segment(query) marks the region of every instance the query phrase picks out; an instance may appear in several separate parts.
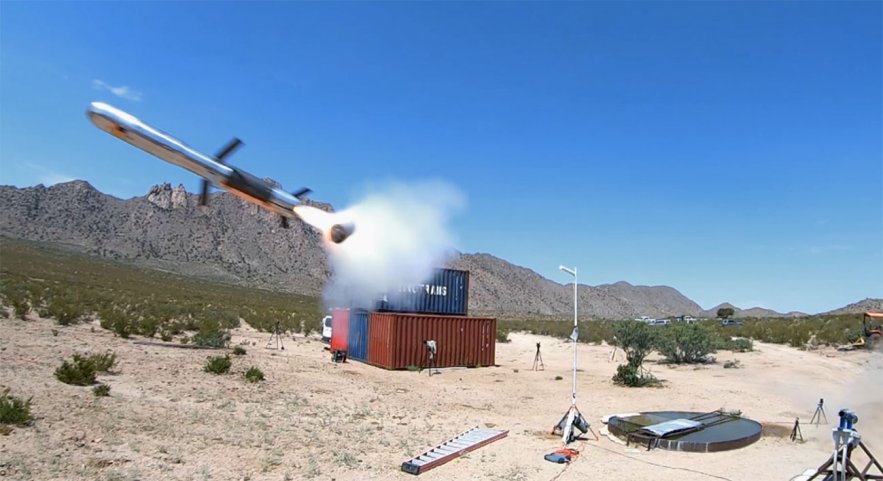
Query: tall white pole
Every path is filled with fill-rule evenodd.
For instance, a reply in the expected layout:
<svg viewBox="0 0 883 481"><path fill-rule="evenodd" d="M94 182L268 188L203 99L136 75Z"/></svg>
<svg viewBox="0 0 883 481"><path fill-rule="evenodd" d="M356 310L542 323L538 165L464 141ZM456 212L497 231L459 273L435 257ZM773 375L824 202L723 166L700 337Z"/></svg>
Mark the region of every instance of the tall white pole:
<svg viewBox="0 0 883 481"><path fill-rule="evenodd" d="M571 269L561 265L559 269L573 276L574 304L574 328L571 337L574 344L573 365L572 399L572 405L576 406L576 381L577 359L578 324L578 283L577 268L575 267Z"/></svg>
<svg viewBox="0 0 883 481"><path fill-rule="evenodd" d="M578 334L577 293L578 280L576 266L573 270L574 276L574 331L575 336L573 340L574 345L573 362L573 371L572 394L572 405L576 406L576 384L577 362L577 346Z"/></svg>

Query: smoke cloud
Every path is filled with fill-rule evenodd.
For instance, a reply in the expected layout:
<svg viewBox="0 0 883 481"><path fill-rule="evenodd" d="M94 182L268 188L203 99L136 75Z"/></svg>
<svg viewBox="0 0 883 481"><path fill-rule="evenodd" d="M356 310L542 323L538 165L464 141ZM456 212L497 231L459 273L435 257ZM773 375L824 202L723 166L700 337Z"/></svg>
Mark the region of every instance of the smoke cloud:
<svg viewBox="0 0 883 481"><path fill-rule="evenodd" d="M465 196L455 188L443 182L421 182L414 184L395 183L372 189L359 201L342 211L330 214L313 208L297 207L296 211L304 220L325 233L325 243L333 273L323 295L326 307L350 307L373 308L376 301L386 293L398 290L401 286L419 284L428 280L434 268L441 266L451 257L456 240L448 225L450 217L465 206ZM328 231L332 224L354 223L355 232L341 244L328 241Z"/></svg>

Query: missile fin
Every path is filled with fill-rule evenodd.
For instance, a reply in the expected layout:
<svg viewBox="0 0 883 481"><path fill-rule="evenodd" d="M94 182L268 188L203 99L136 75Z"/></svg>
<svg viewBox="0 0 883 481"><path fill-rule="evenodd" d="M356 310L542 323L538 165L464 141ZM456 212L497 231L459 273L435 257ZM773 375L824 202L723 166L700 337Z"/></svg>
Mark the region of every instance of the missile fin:
<svg viewBox="0 0 883 481"><path fill-rule="evenodd" d="M235 150L240 147L244 143L238 138L234 138L226 144L215 156L215 157L220 163L224 163L225 158L231 154Z"/></svg>
<svg viewBox="0 0 883 481"><path fill-rule="evenodd" d="M299 200L303 201L312 191L311 189L304 187L294 192L292 192L292 195Z"/></svg>
<svg viewBox="0 0 883 481"><path fill-rule="evenodd" d="M201 181L201 187L199 201L199 206L206 206L208 202L208 191L209 185L207 180L203 179Z"/></svg>

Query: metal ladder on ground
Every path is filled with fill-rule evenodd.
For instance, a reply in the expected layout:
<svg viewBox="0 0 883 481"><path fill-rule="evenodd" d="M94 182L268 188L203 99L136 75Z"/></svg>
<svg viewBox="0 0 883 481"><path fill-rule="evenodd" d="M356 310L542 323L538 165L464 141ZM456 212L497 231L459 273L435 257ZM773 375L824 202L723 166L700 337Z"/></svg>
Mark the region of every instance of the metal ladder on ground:
<svg viewBox="0 0 883 481"><path fill-rule="evenodd" d="M401 467L402 471L412 474L417 475L454 459L464 454L477 449L507 436L509 431L486 429L480 428L476 426L410 460L404 462Z"/></svg>

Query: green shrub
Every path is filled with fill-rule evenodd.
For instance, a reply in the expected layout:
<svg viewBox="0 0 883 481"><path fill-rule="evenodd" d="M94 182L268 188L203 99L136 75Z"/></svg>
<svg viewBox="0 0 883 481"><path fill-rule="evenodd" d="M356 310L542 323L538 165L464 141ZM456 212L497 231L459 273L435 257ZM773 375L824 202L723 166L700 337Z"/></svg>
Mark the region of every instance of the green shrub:
<svg viewBox="0 0 883 481"><path fill-rule="evenodd" d="M231 329L239 327L240 323L238 314L235 312L227 310L207 310L199 316L205 321L209 321L222 328Z"/></svg>
<svg viewBox="0 0 883 481"><path fill-rule="evenodd" d="M229 332L220 326L217 321L209 320L202 320L199 325L199 332L192 337L192 343L199 346L221 348L225 347L229 344L230 338Z"/></svg>
<svg viewBox="0 0 883 481"><path fill-rule="evenodd" d="M688 324L678 323L662 328L656 338L656 346L658 350L670 363L697 363L706 362L708 354L714 352L713 336L710 330L699 324Z"/></svg>
<svg viewBox="0 0 883 481"><path fill-rule="evenodd" d="M496 342L503 343L508 343L510 342L509 335L509 331L504 329L497 328L496 335Z"/></svg>
<svg viewBox="0 0 883 481"><path fill-rule="evenodd" d="M9 395L9 389L5 389L0 395L0 424L20 426L26 426L32 422L32 417L30 412L31 404L31 399L24 401L17 397Z"/></svg>
<svg viewBox="0 0 883 481"><path fill-rule="evenodd" d="M69 325L77 322L86 315L86 310L82 302L76 295L69 293L53 295L47 301L45 309L40 316L53 318L61 325Z"/></svg>
<svg viewBox="0 0 883 481"><path fill-rule="evenodd" d="M110 386L106 384L99 384L93 387L93 394L97 397L105 397L109 396L110 392Z"/></svg>
<svg viewBox="0 0 883 481"><path fill-rule="evenodd" d="M64 361L62 365L55 370L55 376L58 380L67 384L82 386L86 386L94 384L96 380L97 373L102 372L109 372L114 366L116 362L116 355L112 352L107 352L102 354L93 354L85 356L77 354L74 354L71 361Z"/></svg>
<svg viewBox="0 0 883 481"><path fill-rule="evenodd" d="M239 356L246 355L246 349L240 346L235 346L232 352L235 355Z"/></svg>
<svg viewBox="0 0 883 481"><path fill-rule="evenodd" d="M613 329L614 337L614 343L626 353L626 357L629 363L639 368L646 357L652 350L656 340L655 330L644 323L639 321L621 321L616 323Z"/></svg>
<svg viewBox="0 0 883 481"><path fill-rule="evenodd" d="M231 366L231 360L229 356L225 355L226 356L209 357L204 367L204 371L218 375L228 373Z"/></svg>
<svg viewBox="0 0 883 481"><path fill-rule="evenodd" d="M88 356L87 361L92 364L96 372L110 372L117 362L117 357L112 351L108 351L101 354L93 354Z"/></svg>
<svg viewBox="0 0 883 481"><path fill-rule="evenodd" d="M613 328L613 343L622 349L626 354L627 363L617 367L617 372L612 378L615 384L631 387L640 387L659 383L654 376L643 372L643 361L650 352L657 341L657 329L651 328L641 321L619 321Z"/></svg>
<svg viewBox="0 0 883 481"><path fill-rule="evenodd" d="M129 338L134 330L130 319L130 315L122 310L114 307L110 307L99 310L97 314L100 320L99 323L102 328L112 331L121 338Z"/></svg>
<svg viewBox="0 0 883 481"><path fill-rule="evenodd" d="M94 384L96 380L96 372L93 365L85 361L85 359L75 355L73 361L64 361L62 365L56 369L54 373L56 378L60 381L67 384L81 386L86 386Z"/></svg>
<svg viewBox="0 0 883 481"><path fill-rule="evenodd" d="M743 338L725 338L723 339L719 339L715 341L715 350L727 350L735 352L749 352L753 351L753 342L751 339Z"/></svg>
<svg viewBox="0 0 883 481"><path fill-rule="evenodd" d="M651 374L644 372L642 368L629 363L618 365L616 374L612 377L614 384L629 387L641 387L657 385L660 382Z"/></svg>
<svg viewBox="0 0 883 481"><path fill-rule="evenodd" d="M31 294L25 285L17 282L7 280L0 284L0 293L9 305L13 307L14 315L18 318L24 320L31 307L30 298Z"/></svg>
<svg viewBox="0 0 883 481"><path fill-rule="evenodd" d="M244 376L247 381L254 383L262 381L265 379L263 372L259 369L255 367L251 367L245 372Z"/></svg>

